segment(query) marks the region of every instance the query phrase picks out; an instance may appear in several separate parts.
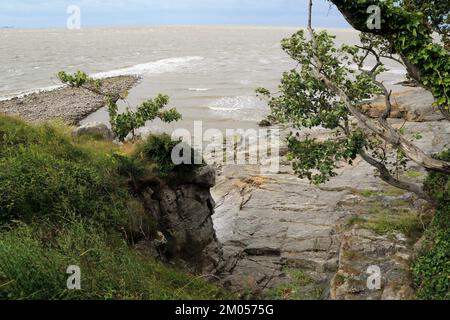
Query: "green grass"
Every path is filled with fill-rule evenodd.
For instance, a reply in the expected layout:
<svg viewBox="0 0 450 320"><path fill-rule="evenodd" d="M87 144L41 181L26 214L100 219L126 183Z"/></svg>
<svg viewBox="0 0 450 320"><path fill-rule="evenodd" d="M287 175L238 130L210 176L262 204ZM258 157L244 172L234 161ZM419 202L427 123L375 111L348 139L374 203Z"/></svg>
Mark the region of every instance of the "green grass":
<svg viewBox="0 0 450 320"><path fill-rule="evenodd" d="M264 299L275 300L317 300L321 299L323 290L319 287L311 277L302 270L298 269L287 269L285 271L289 279L289 283L283 284L269 290L264 294Z"/></svg>
<svg viewBox="0 0 450 320"><path fill-rule="evenodd" d="M380 235L391 235L395 233L403 233L412 243L421 237L430 221L422 218L415 212L409 209L403 208L387 208L376 206L369 208L370 216L364 226Z"/></svg>
<svg viewBox="0 0 450 320"><path fill-rule="evenodd" d="M155 166L148 160L122 154L114 144L90 136L72 140L69 127L56 123L37 125L29 125L15 118L0 116L0 299L214 299L231 298L228 293L202 279L167 266L141 255L128 244L134 230L151 236L156 226L130 188L130 181L147 173L146 168ZM81 267L81 291L69 291L66 286L67 277L66 270L71 264Z"/></svg>
<svg viewBox="0 0 450 320"><path fill-rule="evenodd" d="M420 172L421 171L410 170L406 172L406 176L410 178L416 178L424 176L424 173Z"/></svg>
<svg viewBox="0 0 450 320"><path fill-rule="evenodd" d="M349 218L348 218L346 222L347 222L347 225L352 226L360 225L364 225L367 221L365 218L358 216L353 216Z"/></svg>
<svg viewBox="0 0 450 320"><path fill-rule="evenodd" d="M117 234L106 233L96 226L84 221L75 221L55 230L55 226L34 226L20 225L0 233L0 299L162 299L218 299L230 297L226 292L194 276L186 274L145 257L130 249L125 241ZM66 286L67 277L66 270L69 265L78 265L81 269L81 290L68 290ZM59 233L48 242L48 232L55 232Z"/></svg>
<svg viewBox="0 0 450 320"><path fill-rule="evenodd" d="M388 188L381 190L364 189L360 190L354 190L354 194L367 198L371 198L376 197L387 196L391 197L404 195L405 193L403 190L392 187L388 187Z"/></svg>
<svg viewBox="0 0 450 320"><path fill-rule="evenodd" d="M366 229L371 230L380 235L393 235L397 233L403 233L409 240L412 243L420 238L430 223L431 217L424 216L424 217L419 216L419 214L413 210L392 204L392 207L387 208L380 205L373 204L361 215L352 216L346 219L346 225L349 227L358 226ZM404 204L402 201L400 204Z"/></svg>
<svg viewBox="0 0 450 320"><path fill-rule="evenodd" d="M118 174L118 163L112 156L112 152L106 152L104 145L100 147L98 142L93 141L89 143L81 144L72 142L69 130L61 125L52 125L30 126L16 119L4 117L0 117L0 188L0 223L6 223L12 220L30 222L48 217L53 220L63 221L71 214L92 219L97 221L108 227L115 228L126 224L127 217L126 204L131 198L126 188L125 179Z"/></svg>

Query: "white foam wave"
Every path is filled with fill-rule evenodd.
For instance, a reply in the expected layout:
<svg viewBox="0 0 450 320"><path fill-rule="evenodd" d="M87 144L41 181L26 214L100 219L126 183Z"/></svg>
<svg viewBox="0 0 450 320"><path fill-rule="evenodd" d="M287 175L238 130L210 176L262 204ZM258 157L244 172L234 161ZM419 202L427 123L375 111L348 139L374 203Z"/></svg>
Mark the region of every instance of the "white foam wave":
<svg viewBox="0 0 450 320"><path fill-rule="evenodd" d="M224 97L216 100L209 104L208 108L214 112L216 116L224 118L231 119L237 121L259 121L267 112L267 106L259 99L255 96L236 96L234 97Z"/></svg>
<svg viewBox="0 0 450 320"><path fill-rule="evenodd" d="M205 58L198 56L186 56L188 57L183 57L164 59L148 63L135 65L131 67L114 70L106 72L97 73L92 75L93 78L98 79L118 76L129 75L159 74L175 71L181 67L187 66L190 62L203 60Z"/></svg>
<svg viewBox="0 0 450 320"><path fill-rule="evenodd" d="M198 92L202 92L212 90L209 88L189 88L188 91Z"/></svg>
<svg viewBox="0 0 450 320"><path fill-rule="evenodd" d="M198 56L186 56L188 57L169 58L143 64L139 64L131 67L118 69L94 74L90 76L95 79L101 79L119 76L130 75L159 74L176 71L178 69L182 67L188 66L190 62L203 60L205 58ZM16 97L20 98L30 94L55 90L64 87L64 85L52 85L54 86L42 87L24 91L14 94L7 95L3 97L0 97L0 101L9 100Z"/></svg>
<svg viewBox="0 0 450 320"><path fill-rule="evenodd" d="M215 111L220 111L229 112L243 109L256 108L259 101L255 97L249 96L237 96L235 97L226 97L216 100L209 105L208 108Z"/></svg>
<svg viewBox="0 0 450 320"><path fill-rule="evenodd" d="M210 110L217 111L223 111L227 112L236 111L242 109L242 107L215 107L212 106L208 107Z"/></svg>

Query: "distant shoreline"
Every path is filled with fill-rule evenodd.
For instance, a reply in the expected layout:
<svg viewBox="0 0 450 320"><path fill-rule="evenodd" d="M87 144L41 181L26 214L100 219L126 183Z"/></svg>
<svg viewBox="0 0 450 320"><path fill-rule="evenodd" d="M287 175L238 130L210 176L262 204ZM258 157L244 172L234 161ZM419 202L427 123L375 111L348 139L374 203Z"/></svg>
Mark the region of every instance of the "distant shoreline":
<svg viewBox="0 0 450 320"><path fill-rule="evenodd" d="M81 32L84 30L97 30L120 29L138 30L147 29L160 29L183 28L194 28L227 29L270 29L274 30L279 29L279 30L294 29L306 29L305 25L292 26L286 25L287 26L253 25L166 25L144 26L91 26L83 27L78 30L69 30L64 27L39 27L35 28L27 27L0 28L0 30L21 31L58 31L77 32ZM360 32L350 27L330 27L316 26L315 29L320 30L324 30L344 32L353 32L357 33Z"/></svg>
<svg viewBox="0 0 450 320"><path fill-rule="evenodd" d="M19 117L26 121L33 122L39 122L58 119L63 121L68 124L76 125L90 114L105 106L104 98L88 90L81 88L73 88L64 86L53 89L44 91L39 91L21 96L17 96L7 100L0 101L0 114L15 116ZM131 89L140 79L136 76L129 76L120 76L103 79L103 85L105 90L114 94L118 94Z"/></svg>

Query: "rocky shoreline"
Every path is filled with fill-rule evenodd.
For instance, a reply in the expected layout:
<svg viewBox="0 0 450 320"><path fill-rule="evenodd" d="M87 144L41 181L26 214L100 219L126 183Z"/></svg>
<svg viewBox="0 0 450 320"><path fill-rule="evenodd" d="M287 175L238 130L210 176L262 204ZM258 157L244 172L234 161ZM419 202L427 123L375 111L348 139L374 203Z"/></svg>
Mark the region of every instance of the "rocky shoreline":
<svg viewBox="0 0 450 320"><path fill-rule="evenodd" d="M29 122L39 122L57 119L61 120L68 124L75 125L92 113L105 106L104 98L88 90L81 88L62 87L57 89L48 91L42 91L23 96L13 98L8 100L0 101L0 113L3 114L17 116ZM116 95L129 90L138 82L139 78L135 76L120 76L109 78L103 80L103 87L105 92L109 92Z"/></svg>
<svg viewBox="0 0 450 320"><path fill-rule="evenodd" d="M415 252L416 235L405 234L401 232L387 233L379 232L384 223L394 223L399 215L405 220L418 221L429 219L430 215L423 203L412 194L391 187L375 177L373 168L361 159L356 160L353 166L342 166L338 176L324 186L316 187L306 180L300 179L294 174L286 157L282 157L279 174L261 175L259 165L225 166L212 192L216 205L213 219L218 239L223 248L224 259L220 277L225 287L246 297L255 298L262 297L288 299L414 299L415 295L410 277L410 268ZM448 145L450 138L450 125L447 121L409 122L403 124L402 120L393 119L392 122L400 122L404 125L407 136L422 131L425 137L418 143L428 153L438 152ZM374 290L367 288L368 271L371 266L379 268L381 275L381 288ZM427 175L417 173L418 182ZM407 170L420 170L413 166Z"/></svg>
<svg viewBox="0 0 450 320"><path fill-rule="evenodd" d="M136 248L150 256L185 267L193 272L215 276L225 288L240 294L244 298L303 299L414 299L415 295L410 275L410 266L416 253L417 234L381 232L377 223L392 223L399 213L403 219L419 221L428 219L430 214L424 204L409 193L394 189L375 177L373 168L359 158L353 165L340 168L339 175L323 186L317 187L295 175L287 158L285 145L280 148L281 166L277 174L261 175L261 165L227 165L219 167L217 178L211 167L205 167L193 179L174 185L146 185L141 195L146 211L158 225L162 239L169 239L171 246L167 248L167 241L145 239L138 242ZM104 106L104 100L86 89L64 88L0 102L0 112L15 114L29 121L41 121L59 118L70 124L76 124L90 113ZM406 137L412 139L420 131L421 139L414 142L426 152L431 154L450 147L450 122L441 120L428 95L415 89L397 97L395 111L389 120L394 126L403 127ZM119 93L129 89L139 80L135 77L107 78L104 84L108 91ZM370 269L374 267L380 272L381 284L379 288L370 288L367 284ZM325 130L299 131L299 137L312 135L319 138L330 134ZM426 175L422 169L413 165L409 168L419 183ZM283 137L289 132L290 128L284 128Z"/></svg>
<svg viewBox="0 0 450 320"><path fill-rule="evenodd" d="M344 165L339 171L337 176L325 185L317 187L306 180L297 178L285 154L285 146L281 148L281 166L278 174L262 175L259 165L233 166L224 166L212 193L217 204L213 219L219 241L223 246L224 261L220 270L222 283L225 287L246 297L255 298L296 299L328 299L407 300L415 298L410 269L420 243L419 238L424 230L423 221L431 220L432 213L423 202L410 193L391 187L374 176L374 168L359 158L352 166ZM450 147L450 122L441 119L431 104L428 94L415 89L397 99L397 107L405 114L415 114L407 119L393 116L389 120L394 127L404 127L405 137L412 140L427 153L432 154ZM415 235L404 232L387 232L396 223L417 223L419 231ZM418 183L427 175L419 166L411 164L406 173L414 176ZM372 270L380 271L381 281L379 288L372 288L367 284ZM305 130L300 132L300 138L305 135L313 136L319 139L329 133L325 130ZM418 131L422 136L419 141L413 137ZM430 103L417 103L419 98Z"/></svg>

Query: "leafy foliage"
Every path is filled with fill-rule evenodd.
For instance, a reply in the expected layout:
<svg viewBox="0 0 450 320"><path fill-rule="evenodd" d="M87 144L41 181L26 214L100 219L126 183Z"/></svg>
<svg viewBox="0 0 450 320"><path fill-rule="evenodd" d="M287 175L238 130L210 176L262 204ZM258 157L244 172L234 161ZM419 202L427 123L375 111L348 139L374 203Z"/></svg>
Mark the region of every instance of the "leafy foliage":
<svg viewBox="0 0 450 320"><path fill-rule="evenodd" d="M442 223L441 217L436 217L436 223L427 231L428 239L428 251L420 256L415 263L412 270L417 291L417 298L427 300L446 300L450 299L450 286L449 282L450 266L450 233L448 230L450 226L447 222L447 231L441 227Z"/></svg>
<svg viewBox="0 0 450 320"><path fill-rule="evenodd" d="M447 112L450 112L450 63L449 65L450 52L440 44L434 42L432 35L433 28L429 28L429 17L448 22L448 1L402 1L399 6L397 1L390 0L384 1L362 0L357 1L351 0L331 0L347 18L354 27L361 31L375 34L381 36L389 42L392 52L400 55L407 62L417 68L416 77L418 81L431 90L435 99L435 104ZM381 29L368 30L367 21L368 16L367 9L371 5L379 5L381 12ZM419 9L423 5L428 11L423 12ZM409 71L414 68L409 67Z"/></svg>
<svg viewBox="0 0 450 320"><path fill-rule="evenodd" d="M175 165L172 159L172 152L174 148L182 142L178 140L173 141L169 135L165 134L159 135L151 135L144 141L138 144L134 157L138 159L142 162L149 162L155 165L155 171L162 177L166 177L172 174L176 174L192 172L193 168L195 168L194 162L195 152L189 145L181 145L185 148L181 151L190 150L191 154L191 163Z"/></svg>
<svg viewBox="0 0 450 320"><path fill-rule="evenodd" d="M438 202L442 208L449 207L450 209L450 177L445 174L437 172L430 172L428 177L424 184L424 188L433 198L438 200ZM434 157L441 160L450 161L450 149L449 149Z"/></svg>
<svg viewBox="0 0 450 320"><path fill-rule="evenodd" d="M336 174L334 170L345 162L351 164L358 154L375 168L378 175L386 182L396 187L413 192L423 199L431 200L418 184L400 179L401 173L406 170L408 161L414 160L425 167L443 171L447 170L448 164L443 161L438 163L410 141L403 137L406 130L394 128L387 120L391 107L390 102L391 94L384 84L377 79L380 74L386 71L381 58L388 58L403 62L395 56L398 52L385 30L379 30L371 34L362 34L361 39L363 45L335 47L334 38L324 31L318 33L309 28L311 40L306 39L303 31L299 31L290 38L283 40L282 47L298 64L297 68L283 74L278 94L272 95L267 89L258 89L258 93L267 99L273 115L280 123L290 123L295 129L310 128L329 129L330 134L327 138L313 139L308 136L303 141L299 141L293 136L289 137L290 156L294 163L294 168L301 177L306 177L315 183L324 183ZM364 114L363 107L373 96L383 94L386 98L386 110L378 120L372 120ZM335 1L342 4L339 8L352 19L355 9L362 11L364 0L351 3ZM433 81L438 81L435 76L446 77L447 59L446 66L435 65L438 74L429 74ZM384 12L384 18L398 14L404 9L396 7L390 12ZM368 57L374 57L377 63L368 67ZM362 15L366 27L368 5ZM430 45L441 49L446 53L445 49L431 41ZM414 64L414 57L408 57L409 65ZM437 105L441 107L446 106L438 98ZM392 1L383 1L384 5L392 4ZM362 23L359 17L353 17L358 23ZM415 133L415 138L420 139L420 133ZM343 10L345 6L350 7L348 11ZM445 62L441 59L437 59L438 63ZM405 19L416 17L408 15ZM392 24L388 28L396 28ZM428 163L436 163L436 167ZM411 56L414 51L411 47Z"/></svg>
<svg viewBox="0 0 450 320"><path fill-rule="evenodd" d="M62 70L57 74L61 81L73 87L83 87L87 84L86 88L96 93L104 96L108 107L109 117L113 132L115 133L119 140L124 141L129 134L135 135L136 130L145 126L146 121L152 121L158 118L167 123L177 121L181 119L181 114L174 108L167 110L163 110L169 102L169 97L164 95L159 95L154 99L143 102L140 106L138 106L136 111L133 111L128 108L125 112L119 114L117 102L121 97L114 97L107 93L101 92L102 84L100 80L94 80L85 73L80 71L71 76Z"/></svg>
<svg viewBox="0 0 450 320"><path fill-rule="evenodd" d="M161 111L169 103L169 96L159 95L155 99L144 102L138 107L136 111L132 111L128 109L123 113L119 114L117 103L109 96L107 101L110 120L111 125L114 132L120 140L124 140L131 132L134 135L136 129L144 127L146 122L154 120L158 118L167 123L180 120L181 116L173 107L173 109Z"/></svg>
<svg viewBox="0 0 450 320"><path fill-rule="evenodd" d="M443 43L446 45L447 49L450 49L450 3L446 0L403 0L403 6L409 11L422 12L427 20L433 31L441 35Z"/></svg>
<svg viewBox="0 0 450 320"><path fill-rule="evenodd" d="M64 83L72 87L81 87L86 84L93 84L94 88L98 89L99 90L101 86L101 82L99 80L95 80L89 77L86 73L79 71L78 71L73 75L68 74L64 71L60 71L58 74L58 78Z"/></svg>
<svg viewBox="0 0 450 320"><path fill-rule="evenodd" d="M431 172L425 182L425 190L434 198L438 200L439 205L431 227L427 231L425 235L425 242L423 251L413 266L413 274L415 283L417 287L417 294L419 299L450 299L450 195L450 177L441 173ZM443 160L450 160L450 150L447 150L436 157Z"/></svg>
<svg viewBox="0 0 450 320"><path fill-rule="evenodd" d="M364 146L364 138L359 131L355 131L351 137L338 137L331 140L319 142L316 140L307 138L301 142L294 136L288 137L288 145L290 152L289 156L293 163L293 167L296 173L302 178L307 178L317 185L325 182L337 175L334 171L340 161L344 161L350 164L355 160L359 152Z"/></svg>
<svg viewBox="0 0 450 320"><path fill-rule="evenodd" d="M14 118L0 116L0 299L192 299L229 298L228 294L214 285L161 264L140 255L127 244L129 233L136 229L148 236L154 231L150 215L143 216L143 205L131 193L128 181L130 177L141 178L146 173L145 167L151 165L150 156L141 162L138 158L121 154L111 142L91 140L87 137L73 141L70 132L70 128L57 124L30 125ZM69 265L79 265L82 273L81 291L68 291L66 285L67 275L66 270ZM163 150L159 150L161 158L167 159L162 154ZM142 226L142 219L147 219Z"/></svg>
<svg viewBox="0 0 450 320"><path fill-rule="evenodd" d="M323 31L316 34L317 48L313 42L305 39L304 31L301 30L288 39L283 40L282 47L299 65L299 70L295 69L284 73L279 88L279 94L273 96L268 90L261 88L257 90L258 94L267 99L274 118L281 123L291 123L296 129L309 128L324 128L336 131L334 136L324 141L310 138L300 141L293 135L289 137L288 142L290 153L289 155L294 164L294 169L302 178L306 177L316 184L323 183L336 175L335 170L342 161L351 164L361 150L368 146L368 139L362 131L351 123L350 114L343 102L315 75L313 55L318 55L320 60L320 69L325 74L347 93L352 104L359 105L376 94L380 93L380 89L375 85L371 76L364 72L358 72L352 69L350 65L363 63L359 48L348 46L334 47L334 37ZM380 67L375 72L381 72L385 69Z"/></svg>

